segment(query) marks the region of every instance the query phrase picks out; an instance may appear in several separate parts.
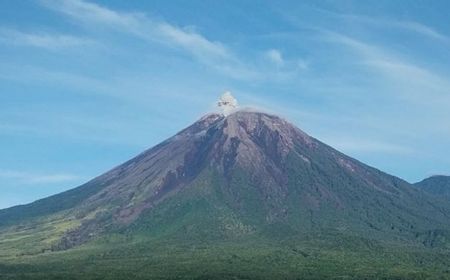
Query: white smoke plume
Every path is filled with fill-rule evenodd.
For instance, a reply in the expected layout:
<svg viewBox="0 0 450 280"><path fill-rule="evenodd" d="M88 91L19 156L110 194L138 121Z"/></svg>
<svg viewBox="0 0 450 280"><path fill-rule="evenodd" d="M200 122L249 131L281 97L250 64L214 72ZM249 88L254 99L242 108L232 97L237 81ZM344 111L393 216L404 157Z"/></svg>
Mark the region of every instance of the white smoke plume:
<svg viewBox="0 0 450 280"><path fill-rule="evenodd" d="M227 116L228 115L238 108L238 103L236 99L232 96L231 92L227 91L221 96L217 104L218 108L222 111L223 115Z"/></svg>

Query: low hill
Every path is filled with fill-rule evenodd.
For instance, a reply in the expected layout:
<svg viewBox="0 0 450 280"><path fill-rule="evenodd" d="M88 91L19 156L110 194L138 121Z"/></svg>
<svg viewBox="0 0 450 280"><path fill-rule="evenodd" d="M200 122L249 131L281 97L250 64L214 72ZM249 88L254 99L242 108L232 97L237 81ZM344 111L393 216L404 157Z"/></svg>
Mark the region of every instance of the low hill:
<svg viewBox="0 0 450 280"><path fill-rule="evenodd" d="M415 186L426 192L436 196L439 196L444 197L450 199L450 176L436 175L423 180L422 181L415 184Z"/></svg>

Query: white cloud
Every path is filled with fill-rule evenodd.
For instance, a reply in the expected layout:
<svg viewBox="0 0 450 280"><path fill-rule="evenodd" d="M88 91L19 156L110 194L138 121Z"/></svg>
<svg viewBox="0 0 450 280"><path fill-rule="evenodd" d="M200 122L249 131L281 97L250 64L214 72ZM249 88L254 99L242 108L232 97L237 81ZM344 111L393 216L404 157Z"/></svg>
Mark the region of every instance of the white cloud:
<svg viewBox="0 0 450 280"><path fill-rule="evenodd" d="M229 77L240 80L260 80L265 81L269 79L277 79L280 77L290 76L297 71L304 69L305 63L300 63L294 68L285 69L281 71L278 69L260 69L255 61L248 58L244 59L231 50L228 46L221 42L210 39L198 32L193 27L179 27L164 21L151 18L142 13L132 12L118 12L97 4L81 0L62 0L58 1L46 0L40 0L45 6L62 14L66 15L80 23L90 30L101 30L107 28L120 32L130 34L150 43L158 43L182 50L188 53L199 62ZM274 49L269 55L274 63L284 62L280 52Z"/></svg>
<svg viewBox="0 0 450 280"><path fill-rule="evenodd" d="M179 47L183 48L198 58L207 59L214 59L214 60L232 57L231 53L221 43L212 41L191 29L185 28L179 28L166 22L153 20L141 13L122 12L118 12L96 4L80 0L68 0L54 1L44 0L44 5L52 9L79 21L90 28L103 27L112 28L124 32L133 34L145 40L152 41L157 41ZM91 25L96 23L96 26Z"/></svg>
<svg viewBox="0 0 450 280"><path fill-rule="evenodd" d="M434 28L419 22L407 20L401 20L379 17L376 18L364 15L350 14L345 14L333 12L327 10L317 9L326 13L348 21L356 21L363 24L369 25L373 27L379 27L393 29L391 28L400 29L422 35L427 37L445 42L450 42L450 37L438 31Z"/></svg>
<svg viewBox="0 0 450 280"><path fill-rule="evenodd" d="M367 60L367 65L375 67L385 73L387 77L395 78L398 81L407 84L418 86L421 88L430 90L429 93L446 93L446 96L450 91L450 83L443 78L427 69L418 66L410 63L403 62L398 60L386 59L375 59L371 60Z"/></svg>
<svg viewBox="0 0 450 280"><path fill-rule="evenodd" d="M268 59L273 63L278 66L282 66L284 64L284 60L280 51L275 49L269 49L265 54Z"/></svg>
<svg viewBox="0 0 450 280"><path fill-rule="evenodd" d="M0 70L0 79L13 81L19 83L23 83L25 76L27 83L46 84L59 86L60 85L64 85L72 89L82 89L77 92L80 94L89 94L93 93L106 95L110 96L114 96L114 90L118 86L98 79L93 78L83 74L76 74L67 72L50 70L40 67L31 66L27 64L25 65L13 65L3 64ZM20 76L16 73L22 74Z"/></svg>
<svg viewBox="0 0 450 280"><path fill-rule="evenodd" d="M229 52L221 43L209 41L209 40L199 34L189 30L184 30L171 25L167 23L157 23L157 29L163 37L172 42L184 48L199 57L203 57L204 55L213 56L219 58L229 58L232 56Z"/></svg>
<svg viewBox="0 0 450 280"><path fill-rule="evenodd" d="M42 184L61 183L68 182L81 179L76 175L64 173L48 174L42 174L11 170L0 170L0 178L4 179L15 180L19 181L20 183L31 184Z"/></svg>
<svg viewBox="0 0 450 280"><path fill-rule="evenodd" d="M221 43L212 41L191 29L187 28L180 28L163 21L158 21L150 18L141 13L131 12L118 12L97 4L81 0L65 0L57 1L43 0L44 5L54 10L64 14L85 24L90 28L95 28L99 26L113 28L124 32L131 33L145 40L154 41L158 41L180 47L188 51L198 57L208 57L222 58L232 56L229 52ZM98 25L93 27L93 23Z"/></svg>
<svg viewBox="0 0 450 280"><path fill-rule="evenodd" d="M42 0L41 2L46 6L57 11L79 20L86 24L93 22L97 22L97 23L113 25L120 28L134 29L139 30L142 18L141 14L135 13L119 13L96 4L80 0Z"/></svg>
<svg viewBox="0 0 450 280"><path fill-rule="evenodd" d="M420 23L411 21L395 21L391 20L393 21L385 21L386 24L399 27L402 28L430 37L436 39L449 42L450 40L448 36L444 35L441 33L430 27Z"/></svg>
<svg viewBox="0 0 450 280"><path fill-rule="evenodd" d="M408 101L424 103L428 103L434 105L439 105L450 106L450 82L441 75L431 70L412 62L401 56L381 47L369 44L341 34L325 31L326 39L347 47L356 52L360 57L360 62L362 66L366 66L373 70L375 70L380 74L379 78L385 79L385 84L393 86L397 88L397 94Z"/></svg>
<svg viewBox="0 0 450 280"><path fill-rule="evenodd" d="M92 40L85 38L61 34L35 33L29 33L21 32L16 30L8 29L0 29L0 42L3 42L16 45L22 45L55 50L56 49L61 49L69 47L77 47L81 46L90 45L94 43Z"/></svg>

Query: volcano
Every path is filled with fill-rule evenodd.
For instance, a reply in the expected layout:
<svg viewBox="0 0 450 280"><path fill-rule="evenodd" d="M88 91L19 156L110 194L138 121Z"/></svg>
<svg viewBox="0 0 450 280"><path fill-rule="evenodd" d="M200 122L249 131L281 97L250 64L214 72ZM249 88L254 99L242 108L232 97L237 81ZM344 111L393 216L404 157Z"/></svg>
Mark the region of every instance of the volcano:
<svg viewBox="0 0 450 280"><path fill-rule="evenodd" d="M425 193L403 180L357 161L310 136L284 119L270 114L248 110L238 110L228 114L209 114L172 137L132 159L77 188L25 205L0 210L0 247L3 257L20 256L38 267L29 274L41 272L45 264L37 262L36 255L54 263L62 257L68 263L87 273L81 263L88 260L126 260L132 258L148 261L158 255L157 263L170 263L176 270L157 268L153 275L177 277L185 273L190 277L225 278L238 276L264 278L266 258L277 254L282 263L272 262L275 267L267 276L283 272L287 278L303 273L305 268L290 263L302 263L298 258L319 260L323 256L321 252L341 252L329 262L338 262L345 252L362 251L361 255L353 255L352 262L360 258L377 265L386 272L386 248L409 248L407 254L392 259L390 265L397 262L416 268L416 253L426 251L428 256L436 256L433 250L447 250L450 225L450 205ZM206 259L215 260L211 270L198 266ZM240 271L247 260L247 267L257 266L250 272ZM431 260L420 255L423 266ZM83 251L87 258L72 257ZM9 272L16 264L3 268ZM340 265L348 268L353 266L348 263ZM357 273L341 269L342 273ZM131 270L122 267L118 272ZM184 256L181 261L175 256ZM173 252L168 256L164 252Z"/></svg>

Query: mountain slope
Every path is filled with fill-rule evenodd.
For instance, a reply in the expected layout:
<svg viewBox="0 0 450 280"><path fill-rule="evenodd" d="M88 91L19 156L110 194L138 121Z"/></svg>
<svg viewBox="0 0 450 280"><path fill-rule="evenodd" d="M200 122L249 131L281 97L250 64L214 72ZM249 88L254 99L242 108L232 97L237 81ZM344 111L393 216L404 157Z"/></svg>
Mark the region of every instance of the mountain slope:
<svg viewBox="0 0 450 280"><path fill-rule="evenodd" d="M450 225L450 207L448 203L435 199L404 181L368 166L339 152L315 139L279 117L259 112L239 111L228 116L210 114L158 145L78 188L29 204L0 211L0 250L5 258L14 255L37 255L50 251L66 251L70 258L80 250L87 250L86 254L95 254L94 259L118 253L119 258L128 258L135 255L158 254L172 248L181 255L186 252L178 248L206 246L208 254L219 256L221 250L232 250L238 244L248 249L245 254L278 250L289 244L299 253L298 244L311 248L339 248L346 251L402 246L419 250L426 248L447 248Z"/></svg>
<svg viewBox="0 0 450 280"><path fill-rule="evenodd" d="M433 176L425 179L420 182L416 183L415 186L424 191L433 195L438 196L439 196L450 199L450 176L446 176L440 175L438 176Z"/></svg>

